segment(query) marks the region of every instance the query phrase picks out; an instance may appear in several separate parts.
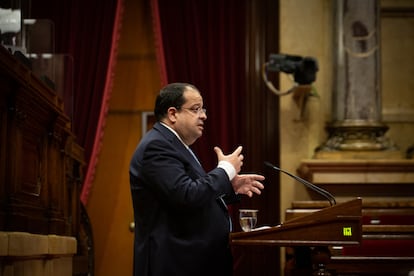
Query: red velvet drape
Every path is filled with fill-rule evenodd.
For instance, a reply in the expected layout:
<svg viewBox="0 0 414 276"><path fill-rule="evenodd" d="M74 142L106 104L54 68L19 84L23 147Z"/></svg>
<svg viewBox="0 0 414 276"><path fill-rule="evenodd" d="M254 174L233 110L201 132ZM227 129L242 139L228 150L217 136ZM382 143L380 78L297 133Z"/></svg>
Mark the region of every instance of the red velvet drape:
<svg viewBox="0 0 414 276"><path fill-rule="evenodd" d="M43 0L32 2L30 13L31 18L45 18L50 19L54 22L55 36L55 53L62 53L69 54L73 59L73 112L72 127L78 143L85 149L85 159L87 163L85 173L85 179L81 199L86 204L89 189L93 179L93 175L99 152L107 108L107 103L110 95L112 80L112 72L114 65L119 28L120 16L122 9L122 0L71 0L65 1Z"/></svg>
<svg viewBox="0 0 414 276"><path fill-rule="evenodd" d="M161 80L168 82L188 82L197 86L202 93L208 117L204 134L193 146L204 165L208 169L216 166L216 157L212 148L217 145L221 147L225 153L232 151L241 143L242 127L241 116L245 91L245 78L246 74L245 65L246 54L245 43L245 12L246 0L194 0L151 0L152 4L156 42L158 49L158 58L162 73Z"/></svg>

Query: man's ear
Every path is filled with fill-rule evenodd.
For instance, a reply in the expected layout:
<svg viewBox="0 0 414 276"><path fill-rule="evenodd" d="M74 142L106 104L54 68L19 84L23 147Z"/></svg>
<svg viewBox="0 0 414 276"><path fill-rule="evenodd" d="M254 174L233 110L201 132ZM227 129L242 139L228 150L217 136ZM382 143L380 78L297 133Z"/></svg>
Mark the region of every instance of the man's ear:
<svg viewBox="0 0 414 276"><path fill-rule="evenodd" d="M175 123L177 119L176 116L178 112L178 110L174 107L170 107L167 112L167 116L170 122Z"/></svg>

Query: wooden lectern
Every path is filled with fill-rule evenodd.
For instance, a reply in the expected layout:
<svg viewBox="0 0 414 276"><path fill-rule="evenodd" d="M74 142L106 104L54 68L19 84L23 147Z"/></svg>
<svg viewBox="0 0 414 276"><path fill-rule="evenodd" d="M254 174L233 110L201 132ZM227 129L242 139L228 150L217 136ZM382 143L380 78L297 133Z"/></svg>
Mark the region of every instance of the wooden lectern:
<svg viewBox="0 0 414 276"><path fill-rule="evenodd" d="M362 237L362 199L358 198L353 200L335 205L306 215L289 220L279 225L265 229L255 230L248 232L236 232L230 234L230 244L233 246L257 246L261 245L272 246L285 246L289 247L302 246L317 246L340 245L360 245ZM327 260L319 260L324 264Z"/></svg>

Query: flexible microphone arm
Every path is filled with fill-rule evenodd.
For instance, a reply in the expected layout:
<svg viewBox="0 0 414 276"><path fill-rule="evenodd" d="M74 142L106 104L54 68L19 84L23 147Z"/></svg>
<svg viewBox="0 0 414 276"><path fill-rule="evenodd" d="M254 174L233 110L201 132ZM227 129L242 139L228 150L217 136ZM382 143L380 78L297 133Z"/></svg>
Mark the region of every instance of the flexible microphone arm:
<svg viewBox="0 0 414 276"><path fill-rule="evenodd" d="M269 162L265 161L264 164L269 167L276 170L286 174L293 178L297 181L303 184L307 187L321 195L326 198L329 202L331 206L336 205L336 201L334 196L326 190L321 188L310 182L306 180L301 178L281 169L281 168L275 166Z"/></svg>

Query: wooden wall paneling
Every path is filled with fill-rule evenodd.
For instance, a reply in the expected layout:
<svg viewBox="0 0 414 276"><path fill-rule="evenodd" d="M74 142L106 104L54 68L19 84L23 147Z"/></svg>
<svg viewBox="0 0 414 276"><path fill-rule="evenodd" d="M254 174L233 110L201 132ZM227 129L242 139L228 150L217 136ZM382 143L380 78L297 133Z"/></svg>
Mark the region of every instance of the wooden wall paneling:
<svg viewBox="0 0 414 276"><path fill-rule="evenodd" d="M66 235L75 235L79 238L81 226L82 227L86 226L81 224L81 217L84 211L79 200L84 177L83 172L83 167L85 166L84 155L84 149L75 141L75 137L69 136L66 140L64 151L65 155L64 167L66 186L64 193L64 196L66 200L66 204L64 207L64 216L66 223Z"/></svg>
<svg viewBox="0 0 414 276"><path fill-rule="evenodd" d="M68 193L72 191L68 187L68 182L66 176L66 170L80 170L83 160L83 150L77 149L78 155L65 151L67 140L74 137L70 129L70 120L63 111L63 104L54 91L49 88L18 60L13 57L5 48L0 49L1 61L0 65L1 81L0 127L2 144L0 149L2 153L0 160L1 192L1 203L2 207L0 231L15 231L41 234L76 235L78 231L72 228L72 219L78 216L79 207L74 210L69 210L70 206L79 206L79 195L69 197ZM68 158L74 159L69 168L66 162Z"/></svg>
<svg viewBox="0 0 414 276"><path fill-rule="evenodd" d="M143 55L120 55L118 58L115 75L114 88L111 98L110 107L111 112L116 113L123 113L133 115L143 111L152 111L154 106L156 96L158 93L161 84L156 61L155 60L155 55L150 53Z"/></svg>
<svg viewBox="0 0 414 276"><path fill-rule="evenodd" d="M131 0L125 0L125 7L123 15L122 32L119 43L119 53L118 57L122 59L127 57L151 55L155 60L155 51L153 33L153 20L151 15L150 2L152 1L142 0L137 1Z"/></svg>
<svg viewBox="0 0 414 276"><path fill-rule="evenodd" d="M6 179L6 158L7 144L6 146L7 140L7 114L6 93L1 93L0 96L0 157L0 183L5 183ZM6 221L6 205L7 201L6 186L4 185L0 185L0 229L4 229ZM10 89L9 84L4 76L0 74L0 91L9 91Z"/></svg>
<svg viewBox="0 0 414 276"><path fill-rule="evenodd" d="M8 230L14 231L18 230L41 234L47 233L48 229L47 225L46 208L48 189L45 183L46 177L47 133L46 124L49 115L44 104L35 99L35 95L23 87L19 87L14 93L10 94L8 101L9 105L8 108L9 112L8 125L9 129L7 161L8 167L6 174L8 174L7 181L9 188L8 192L10 203L10 220L8 224Z"/></svg>
<svg viewBox="0 0 414 276"><path fill-rule="evenodd" d="M56 116L55 119L50 121L47 131L48 144L47 149L47 181L46 186L49 187L49 192L47 201L48 203L49 228L48 232L51 233L71 234L77 232L68 232L68 224L71 224L71 218L68 214L70 210L70 206L68 201L69 183L66 177L66 170L71 170L73 167L66 167L66 154L65 149L70 137L67 127L68 127L68 119L60 116ZM67 185L62 185L63 182Z"/></svg>
<svg viewBox="0 0 414 276"><path fill-rule="evenodd" d="M259 209L258 225L276 225L280 223L279 199L280 195L278 176L272 171L265 168L263 162L267 161L278 164L279 157L278 98L265 88L261 73L261 65L267 60L269 53L278 53L278 1L258 1L248 1L246 28L246 84L247 90L245 111L241 119L245 122L244 137L244 153L247 157L244 167L248 170L263 173L266 178L264 191L260 196L242 200L242 207ZM234 272L236 276L247 275L279 275L280 249L276 247L260 246L262 247L235 247L235 259ZM238 221L238 217L233 217L234 221Z"/></svg>
<svg viewBox="0 0 414 276"><path fill-rule="evenodd" d="M279 194L278 179L274 172L264 167L264 160L278 164L279 156L278 98L265 88L261 73L261 66L267 59L269 54L278 52L278 32L277 28L278 20L278 5L277 1L251 1L250 12L247 22L249 27L246 35L247 51L246 56L247 62L246 75L247 97L246 101L245 112L242 119L245 123L244 135L246 146L246 166L249 170L264 173L266 177L266 187L263 194L258 197L253 197L248 207L259 207L261 210L260 219L262 223L277 225L280 221L279 216Z"/></svg>

